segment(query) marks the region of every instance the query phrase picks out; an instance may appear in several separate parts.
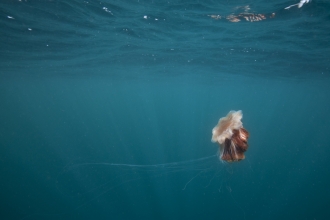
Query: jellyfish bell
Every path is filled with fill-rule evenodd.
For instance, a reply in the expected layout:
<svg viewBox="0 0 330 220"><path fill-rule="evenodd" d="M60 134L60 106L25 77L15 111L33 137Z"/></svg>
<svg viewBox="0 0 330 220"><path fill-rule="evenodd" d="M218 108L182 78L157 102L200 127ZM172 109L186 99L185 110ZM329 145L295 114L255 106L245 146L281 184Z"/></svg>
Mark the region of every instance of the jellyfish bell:
<svg viewBox="0 0 330 220"><path fill-rule="evenodd" d="M212 142L218 142L220 149L220 159L224 161L231 162L236 162L244 159L245 157L244 152L248 149L248 145L247 141L249 137L249 134L247 130L243 128L243 124L242 124L241 120L243 116L242 111L230 111L227 116L220 119L217 125L213 128L212 133Z"/></svg>

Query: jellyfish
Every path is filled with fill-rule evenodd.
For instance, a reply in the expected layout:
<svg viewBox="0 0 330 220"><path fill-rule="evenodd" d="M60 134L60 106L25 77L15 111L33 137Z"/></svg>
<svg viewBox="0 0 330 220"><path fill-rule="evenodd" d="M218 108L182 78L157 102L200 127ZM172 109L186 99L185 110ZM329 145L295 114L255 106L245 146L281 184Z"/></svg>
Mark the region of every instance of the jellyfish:
<svg viewBox="0 0 330 220"><path fill-rule="evenodd" d="M217 125L213 128L212 133L212 142L218 142L220 147L220 152L219 156L221 160L229 162L236 162L244 159L245 157L244 152L248 149L248 145L247 141L249 137L249 132L245 129L243 127L241 120L243 115L241 110L237 111L230 111L227 116L220 119Z"/></svg>

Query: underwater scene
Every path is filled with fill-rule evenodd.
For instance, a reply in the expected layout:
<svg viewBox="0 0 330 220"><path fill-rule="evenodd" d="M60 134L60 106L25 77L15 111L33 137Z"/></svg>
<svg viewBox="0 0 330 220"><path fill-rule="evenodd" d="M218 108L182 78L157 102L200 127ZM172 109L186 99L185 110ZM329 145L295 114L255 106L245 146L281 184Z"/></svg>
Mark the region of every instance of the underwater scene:
<svg viewBox="0 0 330 220"><path fill-rule="evenodd" d="M330 173L329 166L330 156L330 10L330 2L325 0L238 0L228 1L206 0L68 0L1 0L0 5L0 165L1 172L0 191L0 218L25 220L46 219L240 219L248 220L263 219L330 219Z"/></svg>

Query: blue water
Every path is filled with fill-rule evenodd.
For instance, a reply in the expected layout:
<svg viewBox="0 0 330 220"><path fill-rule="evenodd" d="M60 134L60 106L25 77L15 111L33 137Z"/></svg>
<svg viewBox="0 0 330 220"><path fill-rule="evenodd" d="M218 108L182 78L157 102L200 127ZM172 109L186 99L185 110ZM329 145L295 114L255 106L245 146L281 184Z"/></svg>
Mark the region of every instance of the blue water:
<svg viewBox="0 0 330 220"><path fill-rule="evenodd" d="M0 167L1 171L0 192L0 207L1 219L310 219L329 219L329 198L330 110L330 2L314 0L300 8L293 7L288 10L283 9L300 1L280 0L275 3L263 0L207 1L77 1L53 1L5 0L0 2ZM245 160L235 163L222 163L217 156L218 146L210 141L212 128L231 110L243 110L243 126L250 132L249 147ZM266 15L267 19L256 22L231 22L225 17L247 12ZM219 15L223 19L215 19L211 15Z"/></svg>

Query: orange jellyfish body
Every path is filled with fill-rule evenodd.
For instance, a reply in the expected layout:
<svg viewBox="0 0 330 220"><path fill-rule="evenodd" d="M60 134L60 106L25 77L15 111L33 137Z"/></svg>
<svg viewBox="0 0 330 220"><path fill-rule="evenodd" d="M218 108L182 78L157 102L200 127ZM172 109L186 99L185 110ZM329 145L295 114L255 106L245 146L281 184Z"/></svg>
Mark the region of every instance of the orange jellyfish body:
<svg viewBox="0 0 330 220"><path fill-rule="evenodd" d="M218 142L220 147L220 159L229 162L234 162L239 161L245 158L244 152L248 149L248 145L247 141L249 137L249 134L247 130L243 128L243 125L241 121L242 117L242 111L230 111L227 116L220 119L216 127L213 128L212 133L212 142Z"/></svg>

